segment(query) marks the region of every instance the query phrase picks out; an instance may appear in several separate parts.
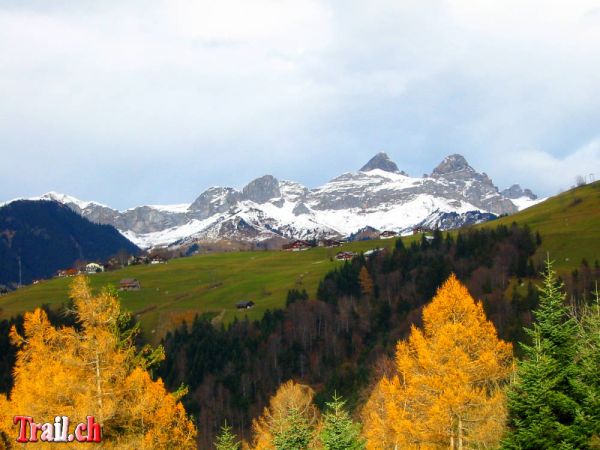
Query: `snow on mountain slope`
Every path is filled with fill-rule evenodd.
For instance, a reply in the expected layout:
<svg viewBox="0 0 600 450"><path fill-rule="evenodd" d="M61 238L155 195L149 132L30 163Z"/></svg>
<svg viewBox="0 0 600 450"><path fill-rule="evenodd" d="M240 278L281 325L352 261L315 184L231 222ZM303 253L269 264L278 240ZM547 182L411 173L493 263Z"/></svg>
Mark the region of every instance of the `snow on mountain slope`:
<svg viewBox="0 0 600 450"><path fill-rule="evenodd" d="M515 204L519 211L523 210L530 207L542 202L546 200L548 198L540 198L532 199L526 196L522 197L511 199L511 202Z"/></svg>
<svg viewBox="0 0 600 450"><path fill-rule="evenodd" d="M83 216L94 222L111 224L135 244L143 248L171 245L180 245L197 241L236 240L257 242L272 238L305 239L332 237L346 237L365 227L409 233L415 225L424 225L432 227L451 228L490 219L500 214L511 213L541 201L529 190L516 185L500 192L487 175L474 170L461 155L449 155L428 175L421 177L411 177L404 172L384 153L378 153L358 172L345 173L312 190L297 182L280 181L269 174L249 182L241 191L228 187L210 187L190 204L138 206L121 212L95 202L84 202L68 195L49 193L39 198L64 203Z"/></svg>

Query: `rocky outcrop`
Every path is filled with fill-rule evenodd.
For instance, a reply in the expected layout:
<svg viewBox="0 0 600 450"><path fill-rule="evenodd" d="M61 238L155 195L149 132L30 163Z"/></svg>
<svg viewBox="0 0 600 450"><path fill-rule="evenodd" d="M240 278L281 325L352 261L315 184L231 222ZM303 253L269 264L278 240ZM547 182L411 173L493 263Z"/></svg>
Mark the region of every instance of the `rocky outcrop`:
<svg viewBox="0 0 600 450"><path fill-rule="evenodd" d="M274 177L270 175L266 175L254 180L244 187L242 193L242 199L249 200L260 204L266 202L270 199L280 197L281 193L278 180Z"/></svg>

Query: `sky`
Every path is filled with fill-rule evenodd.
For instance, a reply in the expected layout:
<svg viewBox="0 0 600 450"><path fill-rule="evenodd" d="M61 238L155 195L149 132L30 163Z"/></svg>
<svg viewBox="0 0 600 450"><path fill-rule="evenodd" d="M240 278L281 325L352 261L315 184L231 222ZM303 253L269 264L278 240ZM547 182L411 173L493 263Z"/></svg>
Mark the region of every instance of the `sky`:
<svg viewBox="0 0 600 450"><path fill-rule="evenodd" d="M577 174L600 179L600 0L476 0L362 0L240 0L199 1L185 0L75 0L0 0L0 201L58 191L124 209L138 205L190 202L208 187L216 185L239 187L266 173L315 187L344 172L357 170L376 153L385 150L401 169L416 177L429 172L448 154L462 153L475 169L487 173L501 189L516 182L546 197L574 185Z"/></svg>

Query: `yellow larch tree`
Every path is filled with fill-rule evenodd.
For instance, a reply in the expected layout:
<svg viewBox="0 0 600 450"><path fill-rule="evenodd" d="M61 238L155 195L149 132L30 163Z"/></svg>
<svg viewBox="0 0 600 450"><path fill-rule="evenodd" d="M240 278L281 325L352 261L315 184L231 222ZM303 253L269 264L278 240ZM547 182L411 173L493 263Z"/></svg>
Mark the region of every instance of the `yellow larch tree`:
<svg viewBox="0 0 600 450"><path fill-rule="evenodd" d="M44 311L39 309L25 315L23 337L13 328L11 338L19 348L14 373L14 386L8 399L1 399L0 430L11 436L16 436L17 428L12 421L14 415L32 416L36 421L51 422L56 415L68 416L72 424L86 421L86 416L93 416L102 426L103 447L129 449L195 448L196 429L178 399L184 392L172 394L166 390L161 380L153 381L147 371L148 367L164 357L162 348L154 350L147 347L138 352L134 344L136 330L125 326L130 316L121 312L119 300L111 289L103 289L97 296L92 293L87 279L78 276L70 288L79 328L63 327L59 329L53 327ZM27 447L64 448L64 444L29 443Z"/></svg>
<svg viewBox="0 0 600 450"><path fill-rule="evenodd" d="M257 419L253 420L252 428L254 437L251 445L246 444L244 449L259 450L275 450L274 435L286 420L286 418L291 410L298 411L300 415L304 418L307 425L314 430L316 435L320 420L320 416L318 408L313 404L314 390L309 386L300 384L290 380L280 386L275 394L271 399L268 406L264 408L263 414Z"/></svg>
<svg viewBox="0 0 600 450"><path fill-rule="evenodd" d="M409 339L398 343L396 354L396 374L390 378L385 377L377 384L363 410L364 430L368 450L395 449L442 449L492 448L498 444L503 432L506 415L504 387L508 382L513 369L512 346L498 338L493 324L487 320L481 302L475 302L464 285L453 274L440 288L430 304L423 309L423 329L413 327Z"/></svg>

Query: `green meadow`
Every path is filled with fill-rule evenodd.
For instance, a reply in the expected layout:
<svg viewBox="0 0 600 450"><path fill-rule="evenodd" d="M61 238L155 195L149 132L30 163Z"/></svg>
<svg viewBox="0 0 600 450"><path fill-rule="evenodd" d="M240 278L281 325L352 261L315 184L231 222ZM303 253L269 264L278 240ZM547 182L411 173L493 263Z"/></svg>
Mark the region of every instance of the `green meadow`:
<svg viewBox="0 0 600 450"><path fill-rule="evenodd" d="M110 284L117 286L122 278L135 278L140 281L141 291L119 293L123 306L140 318L145 333L158 337L183 320L191 321L196 314L205 315L219 322L227 323L235 318L259 319L266 310L282 307L289 289L306 289L311 297L315 295L318 284L327 272L344 263L334 260L335 253L342 250L361 252L380 247L392 247L395 239L347 243L338 248L314 248L303 252L255 251L212 253L171 260L168 264L130 266L117 271L95 274L88 277L95 289ZM528 225L542 235L542 245L537 255L541 260L548 251L559 269L565 270L576 267L584 257L592 264L600 257L600 181L561 194L524 211L483 224L477 227L493 227L500 224L509 225L513 222ZM0 318L10 317L44 304L59 306L68 299L68 287L71 279L61 278L44 281L36 285L27 286L0 299ZM241 300L251 300L256 304L253 309L238 311L234 305ZM419 237L402 238L408 242Z"/></svg>
<svg viewBox="0 0 600 450"><path fill-rule="evenodd" d="M92 286L97 289L110 284L117 286L122 278L136 278L141 284L140 291L119 292L123 307L139 316L145 332L160 335L173 325L185 320L191 321L196 314L205 314L220 321L227 322L247 315L249 319L258 319L266 310L283 306L289 289L306 289L311 296L315 296L318 283L327 272L343 263L335 260L335 253L344 250L362 252L375 248L390 247L395 243L394 239L348 243L336 248L314 248L299 252L269 251L250 251L203 254L185 258L174 259L165 264L129 266L117 271L94 274L89 276ZM68 299L69 278L55 278L35 285L27 286L0 299L0 317L9 317L44 304L59 306ZM239 311L234 305L241 300L251 300L256 304L252 309Z"/></svg>
<svg viewBox="0 0 600 450"><path fill-rule="evenodd" d="M532 207L515 214L498 219L479 226L494 226L498 224L510 225L513 221L523 225L527 224L535 231L539 232L542 238L542 244L536 256L540 260L549 253L557 268L565 270L579 266L584 257L592 266L596 260L600 260L600 181L590 184L572 189Z"/></svg>

